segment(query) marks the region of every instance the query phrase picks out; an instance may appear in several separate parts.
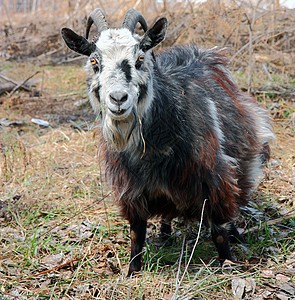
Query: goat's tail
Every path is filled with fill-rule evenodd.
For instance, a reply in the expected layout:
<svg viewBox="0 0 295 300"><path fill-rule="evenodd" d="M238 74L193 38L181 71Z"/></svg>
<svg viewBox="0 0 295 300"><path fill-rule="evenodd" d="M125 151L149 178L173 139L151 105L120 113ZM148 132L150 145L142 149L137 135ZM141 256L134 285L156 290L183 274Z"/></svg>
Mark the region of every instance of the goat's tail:
<svg viewBox="0 0 295 300"><path fill-rule="evenodd" d="M270 158L270 147L269 142L265 142L262 146L260 156L262 165L265 166L269 160Z"/></svg>
<svg viewBox="0 0 295 300"><path fill-rule="evenodd" d="M271 123L271 119L263 108L257 106L255 112L254 120L256 129L257 139L257 151L256 153L250 162L249 169L249 176L250 180L253 184L254 189L259 183L264 172L264 168L269 160L270 158L270 145L274 140L274 136L273 129Z"/></svg>
<svg viewBox="0 0 295 300"><path fill-rule="evenodd" d="M264 167L269 160L270 158L270 145L274 140L274 136L273 129L271 123L271 118L267 116L267 115L263 109L259 109L257 119L256 118L257 125L256 123L257 128L258 138L261 146L260 148L260 152L261 162Z"/></svg>

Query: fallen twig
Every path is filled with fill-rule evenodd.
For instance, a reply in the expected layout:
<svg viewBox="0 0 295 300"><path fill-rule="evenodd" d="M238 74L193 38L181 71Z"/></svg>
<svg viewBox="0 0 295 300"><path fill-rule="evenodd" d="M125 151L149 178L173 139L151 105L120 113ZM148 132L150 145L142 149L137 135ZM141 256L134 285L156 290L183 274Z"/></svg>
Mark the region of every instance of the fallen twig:
<svg viewBox="0 0 295 300"><path fill-rule="evenodd" d="M35 73L31 75L22 82L16 85L14 89L11 91L10 96L12 96L19 88L23 87L25 83L37 74L40 72L38 71L35 72Z"/></svg>
<svg viewBox="0 0 295 300"><path fill-rule="evenodd" d="M78 261L83 257L79 257L68 261L67 262L52 268L47 270L45 270L36 274L34 274L31 276L28 277L35 277L40 275L44 275L45 274L62 268L68 265L73 263L74 262Z"/></svg>
<svg viewBox="0 0 295 300"><path fill-rule="evenodd" d="M273 80L266 66L264 65L266 64L262 64L263 69L268 77L270 81L274 81Z"/></svg>
<svg viewBox="0 0 295 300"><path fill-rule="evenodd" d="M295 212L290 214L289 214L282 217L267 221L267 222L261 224L250 228L244 231L242 234L246 234L260 229L262 225L268 225L266 226L273 225L279 223L284 220L287 220L293 217L295 217Z"/></svg>
<svg viewBox="0 0 295 300"><path fill-rule="evenodd" d="M1 78L11 83L12 83L17 86L18 84L19 86L19 83L11 79L0 73L0 78ZM26 86L27 85L23 85L20 87L29 92L31 92L31 89Z"/></svg>
<svg viewBox="0 0 295 300"><path fill-rule="evenodd" d="M1 81L0 84L1 84L0 89L0 95L4 93L8 93L12 91L15 86L15 84L8 82L10 83L5 83Z"/></svg>

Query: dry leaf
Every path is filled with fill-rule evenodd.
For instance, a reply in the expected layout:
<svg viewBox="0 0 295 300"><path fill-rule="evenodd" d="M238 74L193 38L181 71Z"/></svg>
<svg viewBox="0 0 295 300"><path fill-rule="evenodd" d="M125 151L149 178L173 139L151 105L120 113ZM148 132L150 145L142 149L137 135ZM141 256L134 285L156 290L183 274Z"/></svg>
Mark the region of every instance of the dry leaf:
<svg viewBox="0 0 295 300"><path fill-rule="evenodd" d="M290 295L294 300L295 294L295 290L294 286L292 286L287 283L283 283L277 286L283 291Z"/></svg>
<svg viewBox="0 0 295 300"><path fill-rule="evenodd" d="M247 293L252 292L252 294L254 294L256 286L256 283L254 279L252 278L246 278L245 281L245 290Z"/></svg>
<svg viewBox="0 0 295 300"><path fill-rule="evenodd" d="M240 278L236 277L238 278L233 278L231 282L232 286L232 289L234 296L238 298L238 299L242 299L245 289L246 283L245 279Z"/></svg>
<svg viewBox="0 0 295 300"><path fill-rule="evenodd" d="M262 277L269 278L274 278L275 276L273 271L271 270L262 270L261 275Z"/></svg>
<svg viewBox="0 0 295 300"><path fill-rule="evenodd" d="M284 294L277 293L276 296L278 299L283 300L289 300L290 298Z"/></svg>
<svg viewBox="0 0 295 300"><path fill-rule="evenodd" d="M61 252L62 253L54 254L50 255L45 257L40 260L40 263L44 264L46 267L50 268L50 269L60 265L64 262L65 258L64 254Z"/></svg>
<svg viewBox="0 0 295 300"><path fill-rule="evenodd" d="M286 276L282 274L277 274L275 277L277 281L281 281L279 282L284 283L290 281L290 277Z"/></svg>

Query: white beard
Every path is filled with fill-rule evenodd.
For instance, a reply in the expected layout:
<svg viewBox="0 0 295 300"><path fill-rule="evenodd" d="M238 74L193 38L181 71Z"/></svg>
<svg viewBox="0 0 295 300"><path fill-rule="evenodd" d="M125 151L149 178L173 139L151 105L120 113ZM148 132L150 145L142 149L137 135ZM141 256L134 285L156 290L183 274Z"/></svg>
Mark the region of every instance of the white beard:
<svg viewBox="0 0 295 300"><path fill-rule="evenodd" d="M122 120L115 120L111 118L109 114L106 114L103 123L103 135L108 143L109 148L117 152L121 152L129 148L134 148L138 145L140 137L139 130L139 122L137 114L135 108L133 108L132 111L126 119Z"/></svg>

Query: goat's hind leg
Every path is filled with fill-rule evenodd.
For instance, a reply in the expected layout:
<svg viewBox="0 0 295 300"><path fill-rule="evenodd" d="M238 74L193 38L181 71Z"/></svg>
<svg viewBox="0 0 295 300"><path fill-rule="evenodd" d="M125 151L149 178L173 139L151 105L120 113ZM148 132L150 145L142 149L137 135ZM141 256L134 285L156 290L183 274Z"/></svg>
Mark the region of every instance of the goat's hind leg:
<svg viewBox="0 0 295 300"><path fill-rule="evenodd" d="M169 220L164 218L163 217L161 221L160 236L161 240L168 246L172 244L171 231L172 233L171 224L171 220Z"/></svg>
<svg viewBox="0 0 295 300"><path fill-rule="evenodd" d="M228 231L226 227L227 224L219 225L221 224L212 224L211 231L212 238L215 245L217 249L219 256L219 260L224 261L225 259L232 260L233 260L233 257L231 253L229 240L230 242L230 237Z"/></svg>
<svg viewBox="0 0 295 300"><path fill-rule="evenodd" d="M228 230L229 238L231 243L241 243L245 244L246 243L243 237L240 235L233 222L230 222L228 225Z"/></svg>

